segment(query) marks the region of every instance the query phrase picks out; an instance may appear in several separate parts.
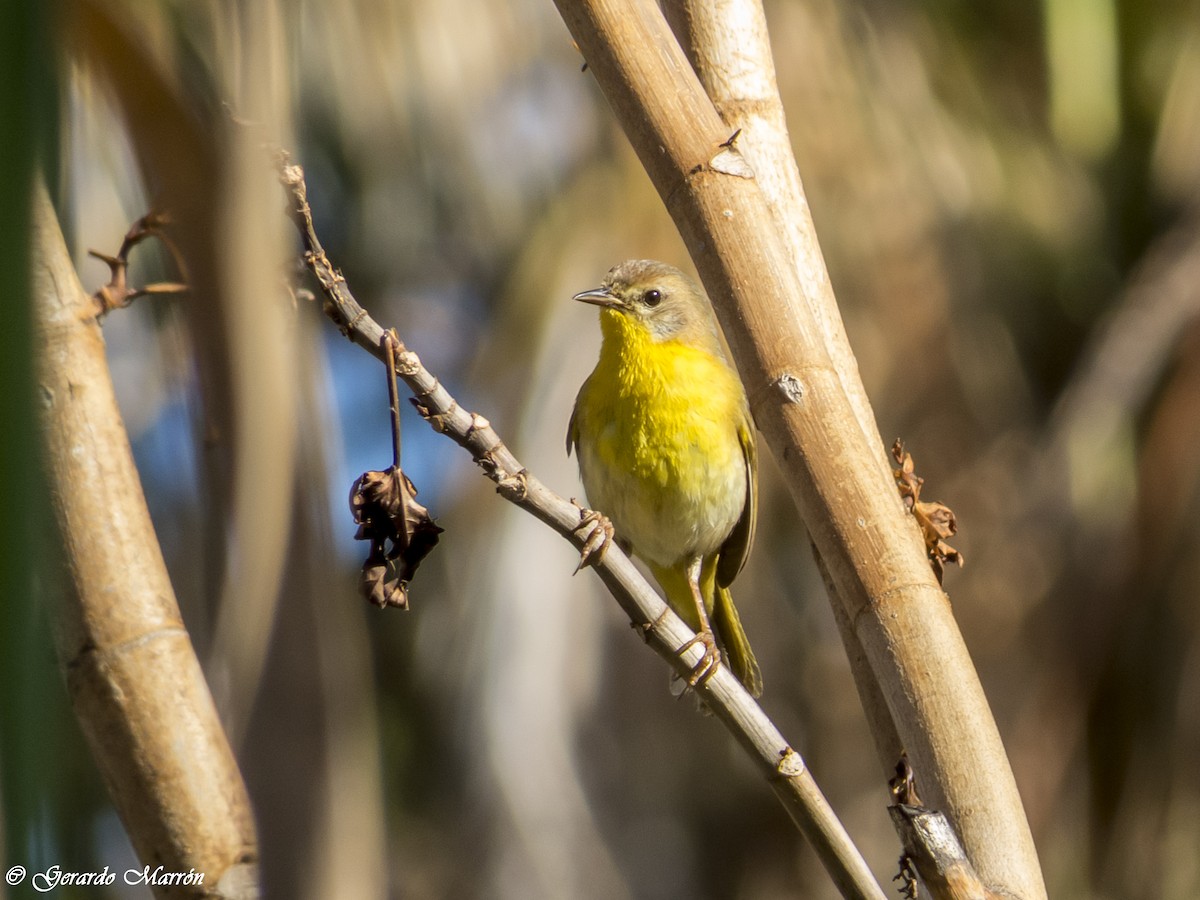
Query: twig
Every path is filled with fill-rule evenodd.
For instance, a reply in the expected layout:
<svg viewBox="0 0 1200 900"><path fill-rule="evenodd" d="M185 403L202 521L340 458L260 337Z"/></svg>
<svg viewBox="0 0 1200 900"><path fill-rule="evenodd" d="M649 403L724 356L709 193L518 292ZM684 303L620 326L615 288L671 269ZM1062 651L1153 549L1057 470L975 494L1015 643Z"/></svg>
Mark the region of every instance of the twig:
<svg viewBox="0 0 1200 900"><path fill-rule="evenodd" d="M110 269L110 281L93 294L96 317L101 317L114 310L128 306L139 297L157 295L176 295L188 292L187 284L176 282L162 282L146 285L140 288L130 288L128 284L128 272L129 256L134 248L150 237L157 237L171 254L179 271L185 272L182 257L174 243L162 228L170 222L169 216L161 213L150 212L133 223L124 238L118 253L114 256L109 256L94 250L88 250L89 255L106 263Z"/></svg>
<svg viewBox="0 0 1200 900"><path fill-rule="evenodd" d="M844 896L882 899L885 895L816 784L803 760L726 667L720 667L714 676L695 688L698 694L756 762L796 824L811 843ZM483 416L465 411L397 337L397 373L413 393L418 410L431 426L467 450L504 498L535 516L581 550L588 536L580 507L550 490L522 466ZM647 643L683 677L687 677L704 652L698 645L681 655L677 651L695 635L668 607L616 545L611 543L602 558L591 564ZM342 275L330 263L314 230L303 172L284 152L278 158L281 181L290 197L289 211L305 246L305 259L325 294L325 312L350 340L382 359L385 354L381 340L384 330L354 299Z"/></svg>
<svg viewBox="0 0 1200 900"><path fill-rule="evenodd" d="M387 382L391 420L393 447L393 467L397 469L401 468L401 421L398 391L396 383L396 354L399 343L398 337L394 331L385 332L383 339L386 353L386 363L388 375Z"/></svg>

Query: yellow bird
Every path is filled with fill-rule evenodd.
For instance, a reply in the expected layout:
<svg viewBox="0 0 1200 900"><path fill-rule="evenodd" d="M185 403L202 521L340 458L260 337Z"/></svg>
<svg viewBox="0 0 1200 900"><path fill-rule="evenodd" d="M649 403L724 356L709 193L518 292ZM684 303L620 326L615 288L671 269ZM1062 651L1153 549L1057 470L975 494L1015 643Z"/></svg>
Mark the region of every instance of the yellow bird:
<svg viewBox="0 0 1200 900"><path fill-rule="evenodd" d="M599 288L577 294L573 299L601 307L602 347L597 365L579 391L568 429L567 450L575 448L589 504L611 519L617 543L649 564L671 607L696 633L706 652L688 679L692 686L712 675L721 659L713 629L733 672L754 697L763 690L760 671L728 589L748 557L754 536L757 499L757 464L753 425L743 385L724 355L709 302L694 282L674 267L652 260L630 260L612 268Z"/></svg>

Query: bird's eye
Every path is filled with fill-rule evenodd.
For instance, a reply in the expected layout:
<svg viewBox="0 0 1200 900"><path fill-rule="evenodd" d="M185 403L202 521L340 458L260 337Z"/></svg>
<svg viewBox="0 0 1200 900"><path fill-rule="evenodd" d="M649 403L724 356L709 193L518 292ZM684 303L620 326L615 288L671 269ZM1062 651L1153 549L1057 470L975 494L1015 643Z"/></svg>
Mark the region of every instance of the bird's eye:
<svg viewBox="0 0 1200 900"><path fill-rule="evenodd" d="M656 307L661 301L662 297L660 291L652 289L647 291L643 294L642 301L648 307Z"/></svg>

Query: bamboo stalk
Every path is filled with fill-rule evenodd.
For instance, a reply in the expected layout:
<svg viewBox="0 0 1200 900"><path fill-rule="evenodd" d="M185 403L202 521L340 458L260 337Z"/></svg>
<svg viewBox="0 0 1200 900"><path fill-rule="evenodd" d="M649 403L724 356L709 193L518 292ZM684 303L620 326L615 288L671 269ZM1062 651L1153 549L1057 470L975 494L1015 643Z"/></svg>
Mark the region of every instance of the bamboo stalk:
<svg viewBox="0 0 1200 900"><path fill-rule="evenodd" d="M248 796L181 617L146 505L115 396L91 299L80 285L45 188L39 184L34 201L33 276L37 370L46 469L69 588L55 619L58 654L72 703L109 793L148 874L191 876L190 883L152 885L159 897L244 897L257 895L255 830Z"/></svg>
<svg viewBox="0 0 1200 900"><path fill-rule="evenodd" d="M821 330L831 360L866 438L880 447L873 412L858 372L858 365L845 331L793 152L778 86L765 16L759 0L667 0L663 9L705 90L730 132L738 130L748 138L738 142L771 209L775 227L792 259L803 288L803 296ZM869 718L882 773L890 777L904 747L842 603L834 603L834 613L865 714ZM822 575L830 592L836 590L822 565Z"/></svg>

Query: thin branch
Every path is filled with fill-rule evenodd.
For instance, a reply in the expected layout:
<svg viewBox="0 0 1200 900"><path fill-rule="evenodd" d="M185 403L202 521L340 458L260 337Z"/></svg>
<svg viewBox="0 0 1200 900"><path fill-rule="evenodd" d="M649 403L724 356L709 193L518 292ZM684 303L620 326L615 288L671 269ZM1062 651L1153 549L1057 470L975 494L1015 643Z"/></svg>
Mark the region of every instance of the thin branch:
<svg viewBox="0 0 1200 900"><path fill-rule="evenodd" d="M886 896L818 788L804 761L725 666L695 690L754 760L803 834L808 838L839 889L846 897L879 898ZM396 371L412 392L419 411L432 427L467 450L505 499L528 511L582 551L589 535L580 507L550 490L522 466L483 416L464 410L412 352L397 339ZM615 544L609 544L603 558L590 563L647 643L682 677L688 677L704 651L695 645L682 655L677 652L695 635L667 606ZM383 328L356 302L343 277L329 261L314 230L302 169L280 154L280 176L291 202L289 209L305 248L305 259L325 293L324 311L349 339L384 360Z"/></svg>
<svg viewBox="0 0 1200 900"><path fill-rule="evenodd" d="M171 254L178 270L186 276L186 271L179 250L163 229L169 222L168 216L151 211L135 222L125 236L118 252L114 257L89 249L89 255L106 263L110 270L110 280L93 294L97 317L101 317L114 310L127 307L137 298L155 295L177 295L187 292L186 284L178 282L163 282L146 285L140 288L131 288L128 283L129 256L133 249L148 238L154 237L161 241Z"/></svg>
<svg viewBox="0 0 1200 900"><path fill-rule="evenodd" d="M397 469L401 468L402 441L401 436L401 420L398 390L396 384L396 354L399 343L398 337L394 332L385 332L383 340L385 346L386 364L388 375L387 383L392 434L393 448L393 467Z"/></svg>
<svg viewBox="0 0 1200 900"><path fill-rule="evenodd" d="M1093 448L1106 445L1125 423L1142 415L1147 396L1153 391L1179 337L1200 314L1200 213L1192 212L1182 223L1158 239L1147 251L1103 326L1096 331L1069 383L1065 387L1056 406L1046 442L1052 460L1071 465L1070 453L1073 447ZM1053 474L1056 481L1068 480L1057 469Z"/></svg>
<svg viewBox="0 0 1200 900"><path fill-rule="evenodd" d="M58 651L72 703L115 806L143 864L182 874L203 873L202 884L154 888L160 895L238 897L257 895L256 835L248 796L181 617L146 505L114 393L91 303L78 281L45 187L39 184L35 200L33 284L42 426L47 473L71 588L55 619Z"/></svg>

